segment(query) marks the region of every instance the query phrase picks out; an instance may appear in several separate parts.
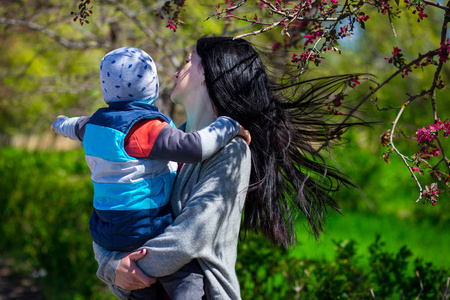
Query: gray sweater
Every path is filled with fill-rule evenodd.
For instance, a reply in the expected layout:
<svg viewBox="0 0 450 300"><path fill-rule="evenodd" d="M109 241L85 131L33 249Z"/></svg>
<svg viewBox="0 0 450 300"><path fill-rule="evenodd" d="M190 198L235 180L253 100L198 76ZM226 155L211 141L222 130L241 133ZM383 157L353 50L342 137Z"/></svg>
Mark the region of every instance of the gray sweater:
<svg viewBox="0 0 450 300"><path fill-rule="evenodd" d="M183 165L174 185L171 197L172 206L176 218L173 224L166 228L164 233L149 241L144 245L148 250L148 254L142 259L138 261L138 266L148 275L152 277L162 277L173 273L193 259L198 259L205 275L205 290L207 299L240 299L240 290L235 268L240 223L251 171L251 158L250 151L243 139L236 137L210 158L200 163ZM127 293L115 286L111 286L114 282L115 272L119 262L126 253L107 251L94 243L95 256L99 264L97 276L111 287L115 295L122 299L127 299Z"/></svg>

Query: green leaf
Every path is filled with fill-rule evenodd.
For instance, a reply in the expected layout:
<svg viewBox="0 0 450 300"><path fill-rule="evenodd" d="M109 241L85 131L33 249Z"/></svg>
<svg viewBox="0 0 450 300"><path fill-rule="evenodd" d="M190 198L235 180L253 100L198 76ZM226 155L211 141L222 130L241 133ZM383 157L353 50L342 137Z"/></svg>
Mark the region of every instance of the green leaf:
<svg viewBox="0 0 450 300"><path fill-rule="evenodd" d="M359 23L361 28L364 29L365 29L365 22L364 21L360 21Z"/></svg>

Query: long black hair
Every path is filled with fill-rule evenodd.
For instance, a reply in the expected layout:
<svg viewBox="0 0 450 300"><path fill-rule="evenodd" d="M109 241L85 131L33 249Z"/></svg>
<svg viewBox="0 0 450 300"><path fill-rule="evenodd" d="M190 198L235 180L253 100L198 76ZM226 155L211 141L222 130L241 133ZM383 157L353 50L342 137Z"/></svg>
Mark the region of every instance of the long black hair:
<svg viewBox="0 0 450 300"><path fill-rule="evenodd" d="M340 136L335 131L337 124L328 121L329 114L325 105L330 96L350 82L354 75L333 76L301 83L274 83L270 81L262 60L250 43L245 40L226 37L203 37L197 41L196 50L201 59L205 74L206 86L210 97L219 115L226 115L236 120L251 133L252 139L250 146L252 158L252 169L249 188L244 209L243 228L262 232L268 238L277 244L288 246L295 243L295 234L294 221L299 211L304 214L316 239L324 229L324 220L327 215L327 206L339 212L339 207L331 195L343 185L351 185L348 179L336 169L326 164L318 149L321 143L328 143ZM352 124L343 124L339 130L344 130Z"/></svg>

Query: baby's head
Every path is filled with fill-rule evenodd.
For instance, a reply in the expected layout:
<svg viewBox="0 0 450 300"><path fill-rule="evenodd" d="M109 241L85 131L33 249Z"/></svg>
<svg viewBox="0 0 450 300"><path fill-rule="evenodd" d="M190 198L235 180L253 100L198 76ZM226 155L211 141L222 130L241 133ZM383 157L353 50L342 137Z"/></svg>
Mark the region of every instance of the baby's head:
<svg viewBox="0 0 450 300"><path fill-rule="evenodd" d="M116 100L128 100L145 101L152 105L158 96L159 84L156 66L151 57L144 51L140 49L131 47L124 47L112 51L105 55L101 61L100 70L100 76L102 91L106 104Z"/></svg>

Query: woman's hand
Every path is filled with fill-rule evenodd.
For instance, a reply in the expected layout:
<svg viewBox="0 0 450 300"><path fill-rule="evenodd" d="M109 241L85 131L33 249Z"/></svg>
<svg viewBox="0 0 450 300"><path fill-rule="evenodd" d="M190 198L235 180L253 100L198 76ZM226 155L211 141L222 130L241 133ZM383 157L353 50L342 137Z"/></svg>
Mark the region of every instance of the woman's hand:
<svg viewBox="0 0 450 300"><path fill-rule="evenodd" d="M141 269L137 266L136 261L143 258L147 252L146 248L142 250L130 253L123 257L120 261L116 271L114 284L123 289L130 290L135 290L145 288L151 285L156 282L156 278L152 278L143 273Z"/></svg>
<svg viewBox="0 0 450 300"><path fill-rule="evenodd" d="M240 136L246 141L247 145L250 145L251 141L251 136L249 131L244 128L244 127L240 125L240 130L239 128L238 136Z"/></svg>

